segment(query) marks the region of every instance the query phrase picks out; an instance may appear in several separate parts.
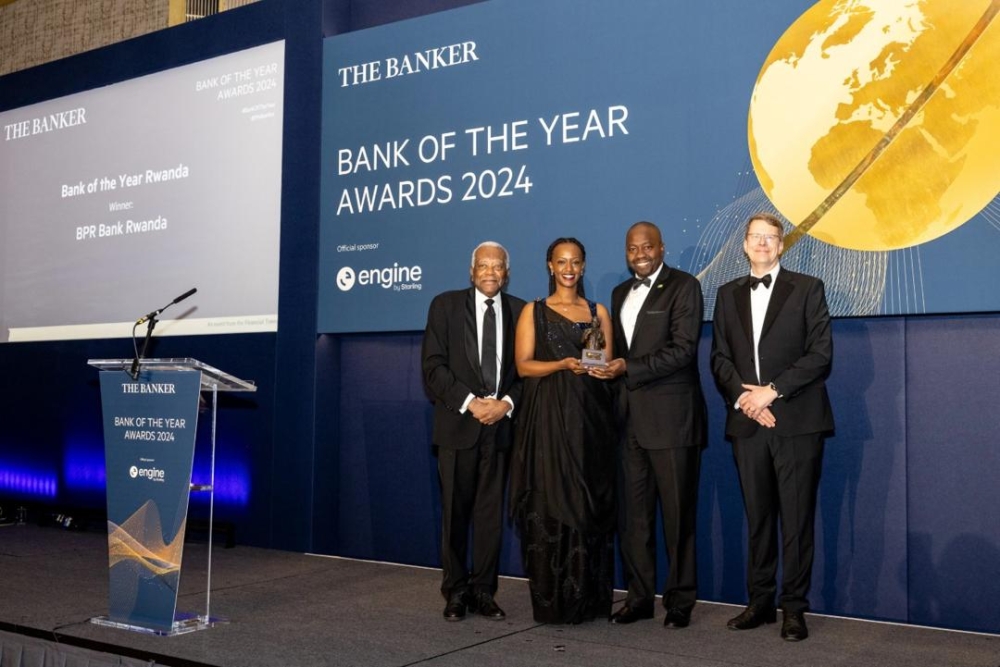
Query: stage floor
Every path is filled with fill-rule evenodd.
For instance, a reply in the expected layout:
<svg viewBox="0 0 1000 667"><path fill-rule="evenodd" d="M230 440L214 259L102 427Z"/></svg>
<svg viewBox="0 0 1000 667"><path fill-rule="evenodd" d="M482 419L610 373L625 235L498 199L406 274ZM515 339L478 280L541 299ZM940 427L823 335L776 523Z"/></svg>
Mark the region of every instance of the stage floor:
<svg viewBox="0 0 1000 667"><path fill-rule="evenodd" d="M744 665L991 667L1000 666L1000 637L809 615L810 640L795 645L780 640L778 624L744 632L727 631L725 623L739 608L715 603L698 603L690 626L682 631L662 628L662 608L654 620L618 627L602 621L571 627L538 625L532 621L526 581L502 578L497 599L508 615L502 623L473 616L455 624L442 620L443 601L438 592L440 571L245 547L213 550L212 614L229 618L230 624L175 637L156 637L92 625L88 619L108 613L106 535L32 526L0 526L0 665L17 664L11 657L19 642L32 651L92 651L105 654L106 664L242 667L373 666L480 667L514 665L709 667ZM186 546L180 611L204 612L206 545ZM106 659L110 656L125 656L121 662Z"/></svg>

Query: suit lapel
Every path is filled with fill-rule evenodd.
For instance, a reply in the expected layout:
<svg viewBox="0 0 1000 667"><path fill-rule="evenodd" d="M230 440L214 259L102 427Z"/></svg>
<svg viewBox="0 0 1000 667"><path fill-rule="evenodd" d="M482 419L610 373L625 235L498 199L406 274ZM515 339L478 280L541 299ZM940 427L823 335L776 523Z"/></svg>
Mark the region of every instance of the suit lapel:
<svg viewBox="0 0 1000 667"><path fill-rule="evenodd" d="M633 332L631 349L635 343L643 324L647 310L663 292L665 284L669 276L669 269L666 264L661 264L661 267L651 285L646 297L640 307Z"/></svg>
<svg viewBox="0 0 1000 667"><path fill-rule="evenodd" d="M624 283L612 292L612 316L614 344L614 349L613 353L615 357L622 357L626 356L628 346L625 340L624 329L621 322L621 311L626 297L628 293L628 283Z"/></svg>
<svg viewBox="0 0 1000 667"><path fill-rule="evenodd" d="M743 331L750 346L753 350L753 332L750 291L749 282L749 277L744 277L738 284L735 289L735 299L737 311Z"/></svg>
<svg viewBox="0 0 1000 667"><path fill-rule="evenodd" d="M469 288L465 301L465 349L469 361L470 367L478 371L481 380L481 364L479 356L479 350L477 326L477 319L475 311L475 294L474 289Z"/></svg>
<svg viewBox="0 0 1000 667"><path fill-rule="evenodd" d="M509 301L508 301L501 292L497 297L501 303L503 339L500 347L501 361L500 367L501 371L500 382L502 384L512 360L513 354L514 329L516 324L513 319Z"/></svg>
<svg viewBox="0 0 1000 667"><path fill-rule="evenodd" d="M790 279L783 268L778 274L772 287L772 293L770 297L761 332L761 340L765 337L773 324L777 318L778 314L794 289Z"/></svg>
<svg viewBox="0 0 1000 667"><path fill-rule="evenodd" d="M620 320L620 316L625 297L628 291L620 287L612 293L612 316L616 322Z"/></svg>

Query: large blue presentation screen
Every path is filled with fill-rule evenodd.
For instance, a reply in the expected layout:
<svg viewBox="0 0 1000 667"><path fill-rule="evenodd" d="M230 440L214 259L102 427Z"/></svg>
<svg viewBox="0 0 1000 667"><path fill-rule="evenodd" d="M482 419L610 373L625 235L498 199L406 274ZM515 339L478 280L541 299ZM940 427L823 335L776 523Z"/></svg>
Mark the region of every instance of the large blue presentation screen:
<svg viewBox="0 0 1000 667"><path fill-rule="evenodd" d="M624 260L624 231L639 219L655 222L662 230L667 263L697 275L702 284L709 319L717 286L747 272L742 233L747 217L758 210L778 213L788 224L783 265L823 277L834 315L853 316L997 310L1000 294L988 288L1000 280L1000 204L994 201L1000 186L1000 94L991 65L1000 57L1000 26L988 0L954 4L944 0L859 2L627 0L617 3L593 0L496 0L327 40L324 50L319 332L414 330L423 328L428 304L437 292L467 286L471 251L481 240L497 240L511 251L510 293L529 299L547 294L546 248L557 236L577 236L587 248L586 290L590 297L607 304L612 287L629 275Z"/></svg>

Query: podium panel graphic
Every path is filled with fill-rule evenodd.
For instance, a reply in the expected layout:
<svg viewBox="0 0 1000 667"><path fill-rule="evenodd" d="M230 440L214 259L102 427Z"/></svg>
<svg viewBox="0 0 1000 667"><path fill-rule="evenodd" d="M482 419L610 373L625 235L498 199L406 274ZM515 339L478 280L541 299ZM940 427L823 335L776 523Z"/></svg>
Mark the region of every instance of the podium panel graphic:
<svg viewBox="0 0 1000 667"><path fill-rule="evenodd" d="M102 370L100 377L105 445L109 555L109 616L92 619L95 623L155 634L172 635L210 627L220 620L210 618L212 514L214 510L214 473L217 391L255 391L255 386L193 359L143 359L137 368L130 359L90 360L89 364ZM189 501L191 491L213 493L210 499L208 577L204 615L176 613ZM191 483L201 391L211 392L211 482L194 488Z"/></svg>

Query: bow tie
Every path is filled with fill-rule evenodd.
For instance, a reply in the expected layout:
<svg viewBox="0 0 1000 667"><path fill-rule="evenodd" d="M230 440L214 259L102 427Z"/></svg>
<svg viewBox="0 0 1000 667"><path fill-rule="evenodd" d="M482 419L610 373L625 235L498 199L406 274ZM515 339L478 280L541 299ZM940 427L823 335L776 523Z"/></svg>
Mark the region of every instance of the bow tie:
<svg viewBox="0 0 1000 667"><path fill-rule="evenodd" d="M769 288L772 282L772 278L770 274L768 274L760 278L750 276L749 283L752 290L755 290L759 284L763 284L765 288Z"/></svg>
<svg viewBox="0 0 1000 667"><path fill-rule="evenodd" d="M637 290L641 284L647 287L651 286L651 278L647 277L643 279L635 278L632 286L632 290Z"/></svg>

